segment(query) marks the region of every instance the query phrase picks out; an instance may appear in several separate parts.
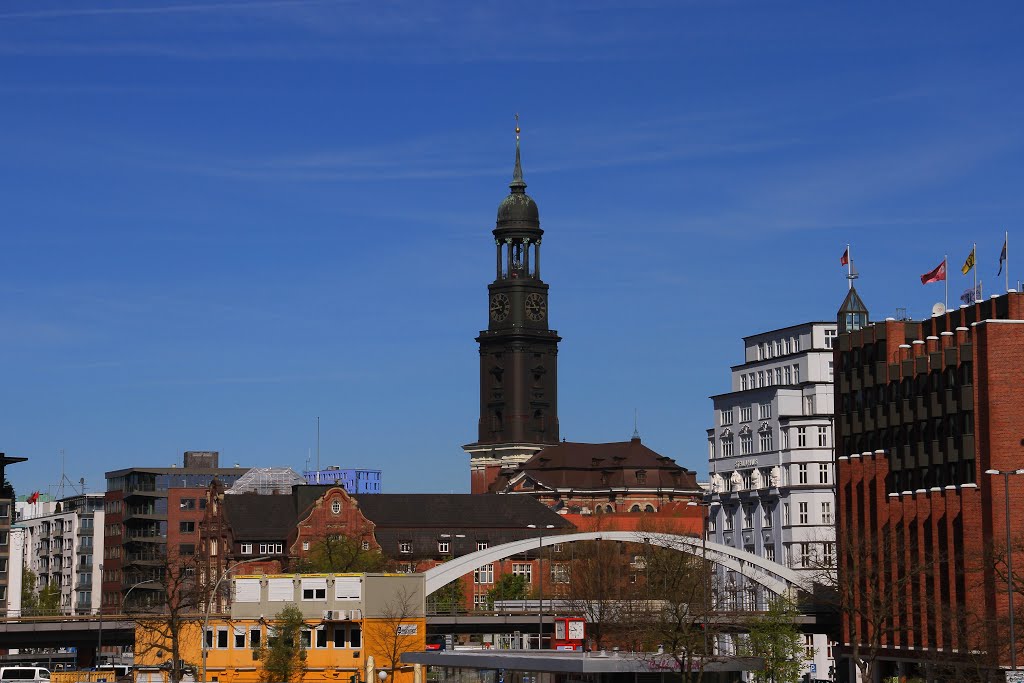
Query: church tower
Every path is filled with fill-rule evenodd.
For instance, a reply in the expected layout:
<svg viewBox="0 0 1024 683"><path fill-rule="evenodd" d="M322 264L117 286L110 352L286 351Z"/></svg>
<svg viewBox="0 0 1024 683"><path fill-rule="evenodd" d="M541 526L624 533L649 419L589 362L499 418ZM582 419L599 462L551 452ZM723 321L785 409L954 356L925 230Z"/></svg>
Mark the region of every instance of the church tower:
<svg viewBox="0 0 1024 683"><path fill-rule="evenodd" d="M488 326L477 338L480 360L480 410L477 442L462 447L470 456L472 493L484 493L503 471L507 472L547 445L558 443L559 431L557 412L557 347L560 337L548 325L548 285L541 280L540 257L542 238L537 204L526 194L520 158L519 129L517 124L515 165L509 194L498 207L496 226L493 231L496 256L495 280L488 285Z"/></svg>

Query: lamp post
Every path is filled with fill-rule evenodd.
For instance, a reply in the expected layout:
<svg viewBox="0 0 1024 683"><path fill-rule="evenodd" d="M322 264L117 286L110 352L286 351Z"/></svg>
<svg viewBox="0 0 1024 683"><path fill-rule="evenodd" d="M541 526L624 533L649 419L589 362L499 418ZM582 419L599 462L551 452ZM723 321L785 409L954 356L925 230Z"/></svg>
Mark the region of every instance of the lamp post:
<svg viewBox="0 0 1024 683"><path fill-rule="evenodd" d="M1016 672L1015 616L1012 557L1011 536L1010 509L1009 479L1011 475L1024 474L1024 469L1005 471L994 469L985 470L986 475L1001 475L1004 480L1005 506L1007 581L1007 588L1009 620L1010 654L1010 669Z"/></svg>
<svg viewBox="0 0 1024 683"><path fill-rule="evenodd" d="M138 587L148 583L152 583L152 579L147 579L136 583L129 587L123 596L120 608L122 614L126 614L125 609L126 602L128 597L133 590Z"/></svg>
<svg viewBox="0 0 1024 683"><path fill-rule="evenodd" d="M554 524L547 524L542 527L535 524L530 524L526 527L538 530L538 579L539 593L538 616L538 650L543 649L543 556L542 552L543 542L543 529L554 529Z"/></svg>
<svg viewBox="0 0 1024 683"><path fill-rule="evenodd" d="M206 606L201 637L202 677L203 683L207 682L207 657L208 653L207 638L209 620L211 608L212 598L216 593L222 581L237 567L243 564L274 559L271 557L263 556L265 557L248 558L234 563L226 568L215 583L212 591L207 595Z"/></svg>
<svg viewBox="0 0 1024 683"><path fill-rule="evenodd" d="M99 668L102 646L103 625L102 602L102 591L103 569L103 564L99 562L98 567L100 578L100 583L101 589L100 593L101 597L101 604L98 610L98 637L96 655L95 657L97 669Z"/></svg>
<svg viewBox="0 0 1024 683"><path fill-rule="evenodd" d="M707 564L707 545L708 523L709 510L712 503L703 500L699 501L691 500L686 503L688 507L700 506L702 513L702 532L701 536L702 546L702 574L704 609L705 609L703 634L704 640L704 656L708 657L708 633L707 622L710 612L708 583L709 575Z"/></svg>
<svg viewBox="0 0 1024 683"><path fill-rule="evenodd" d="M448 533L441 533L438 537L449 539L449 553L453 560L455 557L455 539L466 538L466 534ZM457 608L456 601L453 596L449 596L450 604L450 609L453 616L457 615Z"/></svg>

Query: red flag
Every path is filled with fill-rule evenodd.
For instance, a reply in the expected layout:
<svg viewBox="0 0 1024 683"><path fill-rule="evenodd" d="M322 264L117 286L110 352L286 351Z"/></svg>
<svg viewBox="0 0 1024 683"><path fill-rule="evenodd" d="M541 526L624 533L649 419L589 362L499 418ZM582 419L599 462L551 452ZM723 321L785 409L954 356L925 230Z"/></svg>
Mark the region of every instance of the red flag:
<svg viewBox="0 0 1024 683"><path fill-rule="evenodd" d="M28 497L27 502L31 504L37 502L40 496L40 495L39 491L35 491Z"/></svg>
<svg viewBox="0 0 1024 683"><path fill-rule="evenodd" d="M841 266L846 266L849 262L849 248L847 248L842 255L840 260Z"/></svg>
<svg viewBox="0 0 1024 683"><path fill-rule="evenodd" d="M931 271L921 276L921 280L922 284L927 284L946 280L946 261L944 260L941 264Z"/></svg>

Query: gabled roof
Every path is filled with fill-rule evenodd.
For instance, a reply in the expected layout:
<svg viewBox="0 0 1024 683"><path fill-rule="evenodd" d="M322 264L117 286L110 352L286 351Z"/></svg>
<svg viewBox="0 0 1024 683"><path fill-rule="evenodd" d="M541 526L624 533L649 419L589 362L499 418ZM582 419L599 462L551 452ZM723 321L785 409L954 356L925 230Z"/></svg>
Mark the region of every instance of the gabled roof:
<svg viewBox="0 0 1024 683"><path fill-rule="evenodd" d="M231 528L235 541L263 540L267 541L285 539L296 525L297 517L294 499L292 495L262 495L254 493L242 493L223 497L224 514Z"/></svg>
<svg viewBox="0 0 1024 683"><path fill-rule="evenodd" d="M661 455L644 445L638 437L629 441L597 444L564 442L544 448L506 477L500 477L491 491L506 491L525 480L531 480L541 488L585 490L620 488L645 489L651 488L693 490L698 490L695 473L680 466L671 458ZM642 482L636 475L642 471Z"/></svg>
<svg viewBox="0 0 1024 683"><path fill-rule="evenodd" d="M851 287L839 310L839 313L857 312L858 313L868 313L868 310L857 292L855 287Z"/></svg>
<svg viewBox="0 0 1024 683"><path fill-rule="evenodd" d="M493 496L476 494L369 494L353 496L364 516L373 523L378 531L387 528L435 528L446 532L452 529L483 528L525 529L530 523L542 527L551 524L556 528L571 528L571 524L537 500L526 496L508 496L498 499Z"/></svg>

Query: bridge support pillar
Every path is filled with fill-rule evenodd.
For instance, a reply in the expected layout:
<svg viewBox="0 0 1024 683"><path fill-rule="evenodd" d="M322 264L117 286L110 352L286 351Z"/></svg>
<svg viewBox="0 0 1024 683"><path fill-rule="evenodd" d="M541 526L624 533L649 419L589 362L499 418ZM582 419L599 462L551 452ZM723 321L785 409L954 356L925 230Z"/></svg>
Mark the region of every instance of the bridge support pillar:
<svg viewBox="0 0 1024 683"><path fill-rule="evenodd" d="M76 651L76 667L80 670L88 668L92 668L96 666L96 653L94 647L84 647L79 644Z"/></svg>

